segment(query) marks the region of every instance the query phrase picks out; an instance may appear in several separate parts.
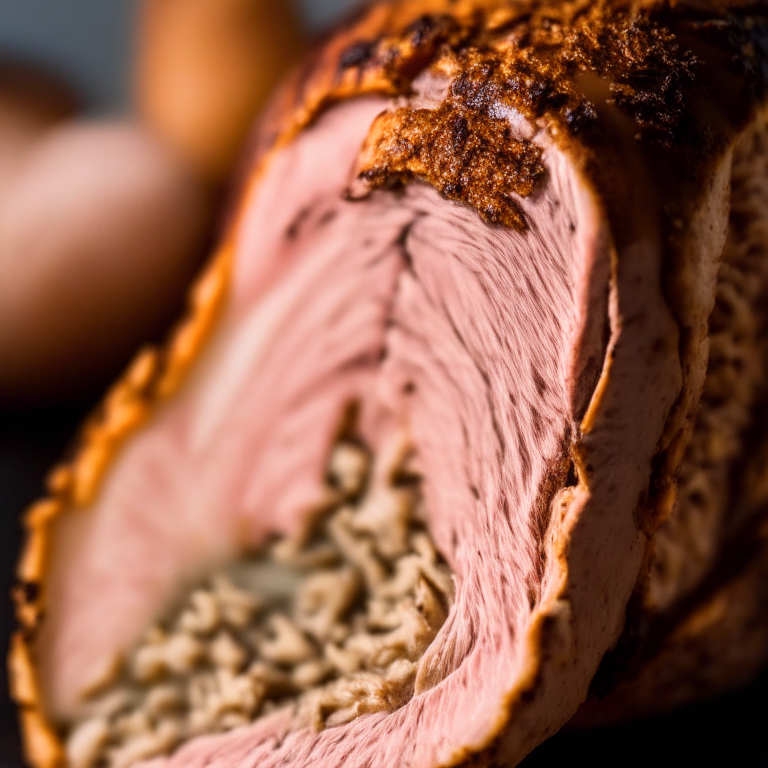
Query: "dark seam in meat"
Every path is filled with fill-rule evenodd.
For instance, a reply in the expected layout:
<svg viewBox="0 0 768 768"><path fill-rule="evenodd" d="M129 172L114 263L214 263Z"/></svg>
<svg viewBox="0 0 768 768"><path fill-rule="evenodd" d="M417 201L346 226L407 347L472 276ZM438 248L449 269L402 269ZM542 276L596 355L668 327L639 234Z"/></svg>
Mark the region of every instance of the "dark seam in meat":
<svg viewBox="0 0 768 768"><path fill-rule="evenodd" d="M307 205L302 208L299 211L290 223L286 229L286 239L291 241L297 238L303 225L311 215L313 210L311 205Z"/></svg>
<svg viewBox="0 0 768 768"><path fill-rule="evenodd" d="M392 317L389 322L389 327L398 329L401 333L415 339L419 339L425 351L425 354L431 357L433 362L443 371L445 377L457 392L462 391L453 377L450 370L441 360L430 353L430 347L428 341L424 337L399 323L396 318ZM464 446L467 450L470 446L469 433L464 419L460 415L460 422ZM465 463L464 470L467 478L471 477L472 474L469 467Z"/></svg>
<svg viewBox="0 0 768 768"><path fill-rule="evenodd" d="M408 250L407 241L417 223L426 216L425 212L416 210L414 219L403 227L395 243L400 246L401 256L408 271L418 283L418 277L413 266L413 260ZM415 338L418 336L398 322L393 315L394 308L398 295L400 277L393 293L390 307L386 315L385 328L398 328L403 333ZM504 453L503 440L492 403L489 397L489 406L491 411L494 427L497 431L497 436L502 446L502 454ZM465 446L469 448L469 436L466 424L462 417L461 425ZM448 373L447 367L439 360L432 356L435 363L445 370L447 378L452 381L455 388L460 391L456 383ZM426 339L422 338L423 345L428 351L429 345ZM466 477L471 477L469 467L465 466ZM456 328L445 307L442 307L449 317L449 322ZM483 378L489 387L489 381L487 375ZM387 350L388 346L385 339L383 349ZM473 492L477 494L477 489L472 485ZM463 340L460 340L464 347Z"/></svg>
<svg viewBox="0 0 768 768"><path fill-rule="evenodd" d="M577 487L579 484L578 474L575 463L572 459L569 464L568 472L566 477L565 484L564 484L566 488L571 487Z"/></svg>
<svg viewBox="0 0 768 768"><path fill-rule="evenodd" d="M442 370L445 377L457 392L461 392L461 389L455 380L450 369L437 357L431 354L429 343L427 339L410 328L406 327L393 316L390 319L388 324L391 329L397 328L403 334L419 340L427 356L431 357L433 363ZM470 445L469 432L466 423L460 414L460 422L463 440L465 449L469 449ZM470 469L465 463L464 468L467 479L472 476Z"/></svg>
<svg viewBox="0 0 768 768"><path fill-rule="evenodd" d="M385 247L363 266L367 269L372 269L379 265L386 260L393 257L393 250L397 248L397 238L395 240L388 242Z"/></svg>
<svg viewBox="0 0 768 768"><path fill-rule="evenodd" d="M416 222L421 218L422 214L417 213L415 217L403 227L398 235L387 249L383 255L370 264L377 263L391 253L390 249L394 247L399 253L401 262L409 273L413 275L414 279L418 279L413 269L413 262L406 245L408 237ZM394 310L399 294L399 286L402 275L402 270L397 278L396 283L385 312L384 326L385 332L381 350L380 363L388 357L389 349L386 339L386 331L395 326Z"/></svg>
<svg viewBox="0 0 768 768"><path fill-rule="evenodd" d="M357 42L351 45L342 52L339 61L340 68L345 69L362 66L368 63L373 57L379 41L371 40Z"/></svg>
<svg viewBox="0 0 768 768"><path fill-rule="evenodd" d="M415 216L407 225L403 227L395 243L400 249L402 259L407 270L414 278L418 280L415 270L413 260L408 245L408 241L413 232L413 230L417 223L427 215L422 212L415 211Z"/></svg>
<svg viewBox="0 0 768 768"><path fill-rule="evenodd" d="M359 368L374 367L381 359L384 348L379 348L381 349L364 352L346 361L335 369L337 373L349 372Z"/></svg>
<svg viewBox="0 0 768 768"><path fill-rule="evenodd" d="M372 369L376 367L380 351L378 347L375 351L364 352L354 356L340 363L334 368L328 371L324 375L307 382L305 386L294 394L285 404L286 410L298 409L299 405L308 397L314 395L325 386L327 382L336 380L340 371L349 371L368 367Z"/></svg>
<svg viewBox="0 0 768 768"><path fill-rule="evenodd" d="M331 223L337 216L338 212L336 208L332 207L326 211L319 217L318 222L318 227L324 227Z"/></svg>
<svg viewBox="0 0 768 768"><path fill-rule="evenodd" d="M573 464L570 450L571 440L571 431L569 425L564 423L563 438L557 454L548 464L548 470L545 474L536 493L536 506L530 521L531 529L539 555L536 559L535 564L537 568L536 575L539 585L543 577L546 558L543 547L552 517L552 506L555 496L565 484L570 468Z"/></svg>
<svg viewBox="0 0 768 768"><path fill-rule="evenodd" d="M531 362L531 373L536 390L538 395L542 398L547 391L547 384L541 376L536 368L535 363Z"/></svg>

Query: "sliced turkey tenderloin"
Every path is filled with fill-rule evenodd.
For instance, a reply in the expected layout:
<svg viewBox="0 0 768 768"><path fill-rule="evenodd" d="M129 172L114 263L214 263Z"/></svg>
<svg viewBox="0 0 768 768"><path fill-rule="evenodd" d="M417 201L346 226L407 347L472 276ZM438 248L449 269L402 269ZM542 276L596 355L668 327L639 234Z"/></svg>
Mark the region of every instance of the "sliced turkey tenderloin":
<svg viewBox="0 0 768 768"><path fill-rule="evenodd" d="M603 657L635 624L626 604L645 589L653 534L674 509L676 480L691 433L707 365L708 326L728 224L732 145L764 98L766 21L760 10L715 4L527 3L422 1L374 5L332 38L276 103L258 138L254 171L225 242L193 290L190 313L163 350L145 351L87 426L77 456L51 476L51 497L31 510L17 596L22 627L11 658L31 762L44 767L62 764L62 727L175 599L183 585L275 536L299 532L319 494L327 454L349 403L358 403L360 435L375 452L405 429L419 457L429 532L455 576L456 593L446 621L421 659L408 703L317 731L297 721L290 706L225 734L194 738L156 765L511 765L566 722L584 700Z"/></svg>

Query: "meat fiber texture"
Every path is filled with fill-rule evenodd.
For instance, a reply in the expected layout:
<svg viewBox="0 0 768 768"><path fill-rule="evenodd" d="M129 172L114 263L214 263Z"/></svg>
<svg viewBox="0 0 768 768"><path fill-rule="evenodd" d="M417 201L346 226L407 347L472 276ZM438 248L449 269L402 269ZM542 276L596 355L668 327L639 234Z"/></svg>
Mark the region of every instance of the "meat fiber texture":
<svg viewBox="0 0 768 768"><path fill-rule="evenodd" d="M277 98L257 137L251 173L227 236L191 293L189 312L163 350L145 349L86 426L76 455L50 475L50 496L31 509L16 594L21 630L14 640L11 663L30 762L39 767L63 764L58 729L175 597L180 586L273 535L298 531L316 497L326 456L347 404L358 403L361 436L374 447L406 428L418 453L431 535L456 576L456 598L445 624L420 662L414 698L395 712L371 714L319 732L295 726L287 708L227 734L196 738L153 766L377 766L512 765L569 720L599 682L609 687L646 654L636 630L650 609L655 533L676 515L676 486L692 436L709 358L709 326L727 234L733 147L763 119L768 43L765 8L738 3L529 2L416 0L371 6L333 36ZM711 575L717 536L701 571ZM751 593L746 575L731 591ZM738 620L748 624L755 614L745 606Z"/></svg>

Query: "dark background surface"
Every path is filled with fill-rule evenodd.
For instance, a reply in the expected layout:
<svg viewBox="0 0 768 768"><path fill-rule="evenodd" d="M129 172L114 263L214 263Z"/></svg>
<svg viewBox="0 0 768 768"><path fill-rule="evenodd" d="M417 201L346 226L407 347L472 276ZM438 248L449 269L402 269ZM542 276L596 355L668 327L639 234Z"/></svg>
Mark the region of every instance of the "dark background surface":
<svg viewBox="0 0 768 768"><path fill-rule="evenodd" d="M560 733L536 750L524 763L525 768L549 766L768 766L768 673L747 689L717 700L654 719L596 731ZM135 0L0 0L0 53L13 53L49 64L70 79L83 93L91 113L110 114L124 110L129 100L129 58L132 44L130 20ZM42 493L44 474L63 451L94 398L86 398L86 402L49 409L17 411L0 410L0 653L5 659L12 622L9 593L20 542L19 516L27 505ZM15 710L8 698L5 665L0 666L0 768L21 766ZM321 29L355 0L300 0L307 26L311 30Z"/></svg>
<svg viewBox="0 0 768 768"><path fill-rule="evenodd" d="M70 80L84 96L92 113L107 114L123 110L130 100L130 56L133 41L132 20L137 0L0 0L0 52L13 53L45 63ZM324 30L334 19L356 4L357 0L295 0L295 5L300 8L306 28L312 33Z"/></svg>

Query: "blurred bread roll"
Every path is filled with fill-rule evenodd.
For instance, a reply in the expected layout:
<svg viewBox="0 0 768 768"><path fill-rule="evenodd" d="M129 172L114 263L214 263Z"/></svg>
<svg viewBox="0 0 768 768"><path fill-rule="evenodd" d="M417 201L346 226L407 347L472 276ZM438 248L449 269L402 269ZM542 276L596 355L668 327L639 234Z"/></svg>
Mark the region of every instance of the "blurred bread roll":
<svg viewBox="0 0 768 768"><path fill-rule="evenodd" d="M0 58L0 204L12 187L13 181L27 154L39 138L56 124L72 116L78 110L78 99L70 87L58 78L44 70L33 65Z"/></svg>
<svg viewBox="0 0 768 768"><path fill-rule="evenodd" d="M142 127L128 122L99 124L72 124L52 130L32 148L14 183L13 192L0 207L0 400L59 399L101 382L121 367L138 345L159 333L178 311L187 282L196 269L209 237L213 205L208 190L184 163Z"/></svg>
<svg viewBox="0 0 768 768"><path fill-rule="evenodd" d="M286 0L142 0L139 24L137 70L137 97L142 116L202 173L216 182L226 178L234 165L254 118L280 77L302 52L302 36L290 2Z"/></svg>

